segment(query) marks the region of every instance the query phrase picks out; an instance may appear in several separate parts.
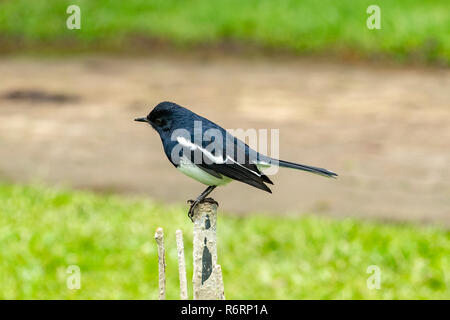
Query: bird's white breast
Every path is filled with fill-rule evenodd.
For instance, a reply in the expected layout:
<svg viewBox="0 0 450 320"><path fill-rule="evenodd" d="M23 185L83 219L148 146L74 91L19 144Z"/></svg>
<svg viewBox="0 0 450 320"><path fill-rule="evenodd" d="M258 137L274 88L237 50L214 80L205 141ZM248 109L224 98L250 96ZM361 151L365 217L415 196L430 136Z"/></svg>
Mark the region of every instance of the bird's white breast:
<svg viewBox="0 0 450 320"><path fill-rule="evenodd" d="M223 176L219 178L210 174L203 170L193 163L187 158L184 155L180 160L179 164L176 168L184 174L206 185L213 186L217 186L226 184L232 180L227 177Z"/></svg>

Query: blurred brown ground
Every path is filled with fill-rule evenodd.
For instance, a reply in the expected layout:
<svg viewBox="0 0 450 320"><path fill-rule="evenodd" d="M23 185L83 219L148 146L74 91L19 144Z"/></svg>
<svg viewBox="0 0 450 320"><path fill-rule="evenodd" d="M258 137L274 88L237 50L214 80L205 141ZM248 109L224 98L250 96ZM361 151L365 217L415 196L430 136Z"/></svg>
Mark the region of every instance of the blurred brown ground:
<svg viewBox="0 0 450 320"><path fill-rule="evenodd" d="M313 62L308 60L286 61L268 61L261 59L214 58L210 59L165 57L117 58L83 57L65 59L1 58L0 64L0 178L21 182L37 181L90 189L142 195L166 201L183 203L203 190L204 186L180 174L166 159L158 135L148 127L133 121L134 117L146 115L154 105L163 100L174 101L228 128L280 128L280 155L282 159L323 167L339 173L339 179L335 180L285 169L272 178L275 183L272 196L238 182L216 190L213 194L223 210L237 213L262 212L277 214L299 214L307 212L344 217L350 216L386 220L429 222L450 226L450 71L443 69L427 69Z"/></svg>

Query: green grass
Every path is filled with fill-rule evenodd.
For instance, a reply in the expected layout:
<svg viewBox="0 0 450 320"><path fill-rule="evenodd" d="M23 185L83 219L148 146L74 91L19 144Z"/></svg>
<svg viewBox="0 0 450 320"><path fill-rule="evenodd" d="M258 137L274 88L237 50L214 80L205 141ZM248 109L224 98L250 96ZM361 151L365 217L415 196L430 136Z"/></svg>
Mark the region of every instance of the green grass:
<svg viewBox="0 0 450 320"><path fill-rule="evenodd" d="M0 298L5 299L157 299L157 252L153 238L155 229L160 226L165 229L167 254L167 296L171 299L178 299L178 277L175 232L178 227L184 231L189 280L192 274L192 225L186 216L186 207L168 206L142 199L134 199L34 186L0 184ZM253 215L243 218L229 216L220 211L218 227L219 261L223 269L226 295L228 299L391 299L426 299L431 298L450 299L450 233L439 228L362 222L348 219L339 221L311 216L300 218L284 218ZM81 290L69 290L66 285L68 265L78 265L81 270ZM369 290L365 284L369 275L365 272L370 265L377 265L381 271L381 290Z"/></svg>
<svg viewBox="0 0 450 320"><path fill-rule="evenodd" d="M367 30L366 23L368 6L375 3L371 0L324 0L320 1L268 0L219 0L215 1L205 0L134 0L122 1L100 0L49 0L45 1L7 0L0 2L0 41L11 44L50 46L55 43L66 45L74 42L83 46L104 45L110 48L121 49L125 46L130 50L143 39L159 39L178 45L216 44L230 41L245 44L249 44L277 50L289 50L300 53L327 53L369 57L376 56L386 56L401 60L439 61L448 64L450 60L450 2L446 0L423 1L419 0L379 0L375 2L381 9L381 30ZM66 25L66 7L72 3L80 6L82 15L81 30L67 30ZM130 43L122 41L131 36L138 40Z"/></svg>

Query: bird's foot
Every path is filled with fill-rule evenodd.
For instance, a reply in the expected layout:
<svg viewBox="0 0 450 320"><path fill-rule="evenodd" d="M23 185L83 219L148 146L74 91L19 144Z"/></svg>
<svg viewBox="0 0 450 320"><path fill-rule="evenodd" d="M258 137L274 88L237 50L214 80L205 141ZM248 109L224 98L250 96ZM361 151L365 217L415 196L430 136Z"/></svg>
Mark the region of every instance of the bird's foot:
<svg viewBox="0 0 450 320"><path fill-rule="evenodd" d="M198 201L193 200L189 200L187 201L190 205L190 207L188 212L188 216L192 222L194 222L193 218L194 214L194 210L198 203Z"/></svg>
<svg viewBox="0 0 450 320"><path fill-rule="evenodd" d="M194 214L194 211L197 205L203 202L206 202L214 204L217 206L218 206L218 204L214 199L210 198L206 198L200 201L198 200L187 200L187 203L190 204L190 208L188 212L188 217L192 220L190 221L194 222L193 218Z"/></svg>

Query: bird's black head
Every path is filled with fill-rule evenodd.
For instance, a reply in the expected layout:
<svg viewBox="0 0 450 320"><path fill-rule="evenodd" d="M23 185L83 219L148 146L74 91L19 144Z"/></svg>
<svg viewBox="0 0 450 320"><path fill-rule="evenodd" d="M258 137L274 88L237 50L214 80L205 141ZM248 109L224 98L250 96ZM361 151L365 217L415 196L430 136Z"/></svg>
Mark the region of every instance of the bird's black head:
<svg viewBox="0 0 450 320"><path fill-rule="evenodd" d="M174 118L183 108L174 103L170 102L161 102L149 113L147 117L140 118L136 118L135 121L146 122L150 124L154 129L160 133L170 131L173 127L174 122Z"/></svg>

